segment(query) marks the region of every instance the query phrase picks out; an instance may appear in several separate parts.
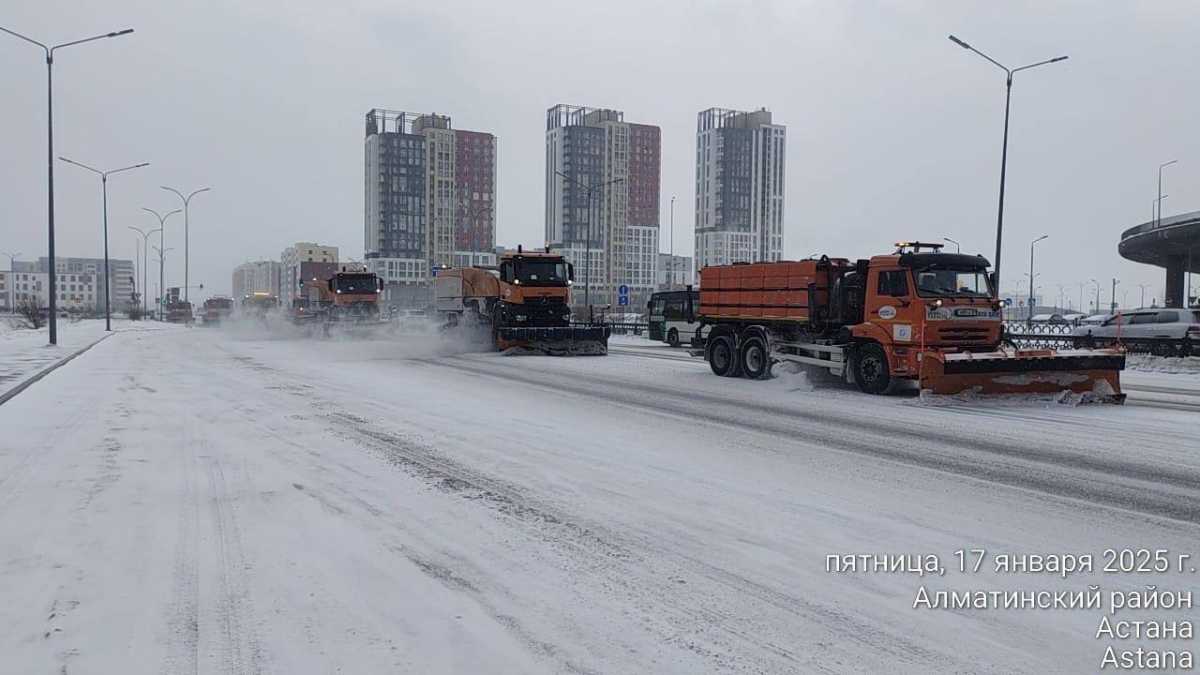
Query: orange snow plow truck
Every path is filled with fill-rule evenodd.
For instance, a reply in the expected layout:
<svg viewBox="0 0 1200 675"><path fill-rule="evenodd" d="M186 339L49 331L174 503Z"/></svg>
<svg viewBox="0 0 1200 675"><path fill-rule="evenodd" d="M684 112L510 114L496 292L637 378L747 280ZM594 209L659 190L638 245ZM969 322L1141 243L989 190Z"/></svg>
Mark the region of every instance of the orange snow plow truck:
<svg viewBox="0 0 1200 675"><path fill-rule="evenodd" d="M1125 366L1125 354L1117 350L1023 350L1009 346L1003 334L1002 304L996 297L988 261L981 256L940 252L941 245L904 241L893 254L852 261L824 256L797 262L774 262L705 267L702 271L698 308L690 308L700 327L693 355L703 355L717 376L767 378L773 363L792 362L823 368L856 383L864 393L884 394L911 383L935 394L979 393L987 394L1072 392L1091 399L1122 403L1118 374Z"/></svg>
<svg viewBox="0 0 1200 675"><path fill-rule="evenodd" d="M487 335L495 349L525 348L556 355L603 355L607 353L607 328L600 325L573 326L571 322L570 289L573 278L573 266L557 253L523 250L519 245L517 251L501 255L497 268L475 267L440 269L434 280L436 311L446 321L443 330L468 330Z"/></svg>

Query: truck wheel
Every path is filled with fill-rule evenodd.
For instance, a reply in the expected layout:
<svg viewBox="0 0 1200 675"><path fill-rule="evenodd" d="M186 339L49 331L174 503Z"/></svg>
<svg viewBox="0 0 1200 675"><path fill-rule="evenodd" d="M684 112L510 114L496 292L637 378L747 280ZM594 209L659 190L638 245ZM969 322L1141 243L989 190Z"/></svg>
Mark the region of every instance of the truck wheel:
<svg viewBox="0 0 1200 675"><path fill-rule="evenodd" d="M737 355L734 349L732 336L727 335L720 335L711 340L708 349L708 359L711 369L716 375L724 377L736 376L737 364Z"/></svg>
<svg viewBox="0 0 1200 675"><path fill-rule="evenodd" d="M667 339L668 345L674 348L678 348L680 345L679 335L677 329L673 328L668 331Z"/></svg>
<svg viewBox="0 0 1200 675"><path fill-rule="evenodd" d="M768 348L764 339L757 334L746 339L741 348L740 361L743 375L750 379L764 379L770 376L771 362Z"/></svg>
<svg viewBox="0 0 1200 675"><path fill-rule="evenodd" d="M885 394L890 390L892 383L886 353L880 345L871 343L860 346L854 362L854 371L855 379L860 389L865 393L878 394Z"/></svg>

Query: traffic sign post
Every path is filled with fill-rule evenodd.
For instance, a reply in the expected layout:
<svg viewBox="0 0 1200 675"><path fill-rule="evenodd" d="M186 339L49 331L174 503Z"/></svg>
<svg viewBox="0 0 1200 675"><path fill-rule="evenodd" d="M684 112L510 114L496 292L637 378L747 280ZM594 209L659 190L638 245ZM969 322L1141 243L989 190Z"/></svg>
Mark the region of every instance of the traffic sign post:
<svg viewBox="0 0 1200 675"><path fill-rule="evenodd" d="M618 287L618 306L629 306L629 287L623 284Z"/></svg>

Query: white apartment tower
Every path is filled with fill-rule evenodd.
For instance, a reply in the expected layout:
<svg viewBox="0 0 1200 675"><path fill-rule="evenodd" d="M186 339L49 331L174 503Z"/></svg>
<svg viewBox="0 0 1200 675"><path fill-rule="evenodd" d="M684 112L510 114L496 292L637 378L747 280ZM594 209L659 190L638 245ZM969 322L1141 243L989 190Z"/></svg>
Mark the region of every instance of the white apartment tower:
<svg viewBox="0 0 1200 675"><path fill-rule="evenodd" d="M696 155L695 228L695 259L697 271L705 266L730 264L736 262L778 261L783 254L786 127L773 123L771 113L764 108L751 112L711 108L698 113Z"/></svg>
<svg viewBox="0 0 1200 675"><path fill-rule="evenodd" d="M627 286L630 312L644 306L656 285L659 238L659 206L661 151L660 127L625 122L621 111L560 104L547 110L546 143L545 243L560 252L575 266L575 287L571 297L577 306L583 305L587 295L593 305L611 305L613 311L619 311L619 288Z"/></svg>

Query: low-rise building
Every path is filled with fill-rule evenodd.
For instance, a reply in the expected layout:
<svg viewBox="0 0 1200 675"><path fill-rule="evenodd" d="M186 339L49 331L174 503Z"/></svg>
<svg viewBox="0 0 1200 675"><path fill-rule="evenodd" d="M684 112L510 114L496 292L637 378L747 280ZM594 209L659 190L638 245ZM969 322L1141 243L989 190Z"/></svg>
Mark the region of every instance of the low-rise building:
<svg viewBox="0 0 1200 675"><path fill-rule="evenodd" d="M309 242L299 242L283 250L281 254L281 269L279 298L283 307L291 307L298 294L304 275L301 269L301 263L329 263L335 272L338 261L338 248L334 246L327 246Z"/></svg>
<svg viewBox="0 0 1200 675"><path fill-rule="evenodd" d="M279 298L280 292L280 279L282 271L282 263L278 261L261 260L241 264L234 269L232 277L232 297L236 300L257 292L267 292Z"/></svg>
<svg viewBox="0 0 1200 675"><path fill-rule="evenodd" d="M55 264L57 274L56 279L57 307L62 310L100 313L104 311L105 292L104 258L88 258L56 257ZM49 306L49 258L42 257L35 261L14 261L12 284L17 305L24 297L38 301L44 308ZM110 277L109 289L111 309L115 312L126 312L132 303L136 289L133 262L129 260L109 258Z"/></svg>
<svg viewBox="0 0 1200 675"><path fill-rule="evenodd" d="M688 284L696 286L693 269L693 258L688 256L674 255L661 253L658 255L657 290L683 290Z"/></svg>

